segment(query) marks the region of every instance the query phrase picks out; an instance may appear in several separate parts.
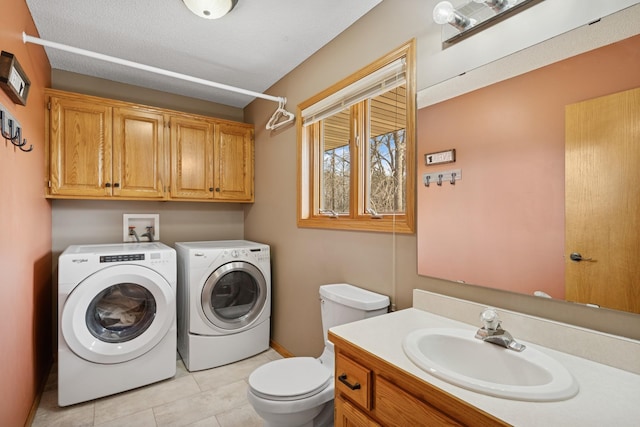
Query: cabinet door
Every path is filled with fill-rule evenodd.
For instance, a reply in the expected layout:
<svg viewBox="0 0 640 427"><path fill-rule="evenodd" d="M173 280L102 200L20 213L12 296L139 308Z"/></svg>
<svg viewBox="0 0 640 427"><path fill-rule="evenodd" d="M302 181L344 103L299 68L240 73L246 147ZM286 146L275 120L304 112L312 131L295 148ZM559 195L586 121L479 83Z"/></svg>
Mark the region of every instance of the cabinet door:
<svg viewBox="0 0 640 427"><path fill-rule="evenodd" d="M230 201L253 201L253 175L254 151L253 128L245 126L221 123L216 128L214 157L215 161L214 170L214 199Z"/></svg>
<svg viewBox="0 0 640 427"><path fill-rule="evenodd" d="M427 403L419 399L381 377L377 375L376 379L375 398L375 411L376 417L386 425L411 426L441 426L460 427L462 425L436 409Z"/></svg>
<svg viewBox="0 0 640 427"><path fill-rule="evenodd" d="M213 181L213 125L206 121L187 117L173 116L170 119L170 164L171 178L170 193L171 199L212 199L214 194Z"/></svg>
<svg viewBox="0 0 640 427"><path fill-rule="evenodd" d="M117 197L162 199L164 195L163 181L164 171L164 142L163 138L164 126L163 115L156 112L124 107L113 109L113 196Z"/></svg>
<svg viewBox="0 0 640 427"><path fill-rule="evenodd" d="M112 173L112 111L111 107L97 104L80 99L52 96L50 100L49 133L50 177L49 194L64 196L84 196L103 197L111 195Z"/></svg>
<svg viewBox="0 0 640 427"><path fill-rule="evenodd" d="M349 402L343 399L339 395L335 399L335 417L334 421L335 427L381 427L381 425L371 419L363 412Z"/></svg>

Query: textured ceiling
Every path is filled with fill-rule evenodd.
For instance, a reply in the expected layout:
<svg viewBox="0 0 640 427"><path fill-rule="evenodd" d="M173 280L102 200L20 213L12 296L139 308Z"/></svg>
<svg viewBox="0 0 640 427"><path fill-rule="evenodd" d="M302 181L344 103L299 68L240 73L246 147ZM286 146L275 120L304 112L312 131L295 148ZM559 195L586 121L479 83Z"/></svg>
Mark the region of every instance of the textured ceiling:
<svg viewBox="0 0 640 427"><path fill-rule="evenodd" d="M262 93L383 0L239 0L235 8L226 16L217 20L202 19L191 13L181 0L26 0L41 38L47 40L211 81ZM51 48L46 49L52 68L63 70L210 101L241 108L253 101L253 97L184 81ZM274 93L269 95L282 96L287 95Z"/></svg>

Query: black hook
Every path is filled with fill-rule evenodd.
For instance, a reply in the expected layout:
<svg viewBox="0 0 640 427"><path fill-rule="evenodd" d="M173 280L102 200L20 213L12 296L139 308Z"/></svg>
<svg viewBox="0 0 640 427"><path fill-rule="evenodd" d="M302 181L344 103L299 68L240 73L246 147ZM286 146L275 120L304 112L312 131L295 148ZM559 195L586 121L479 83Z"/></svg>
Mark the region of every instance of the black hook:
<svg viewBox="0 0 640 427"><path fill-rule="evenodd" d="M442 185L443 174L439 174L438 177L437 185L439 186L443 186Z"/></svg>
<svg viewBox="0 0 640 427"><path fill-rule="evenodd" d="M455 182L456 172L452 172L451 175L451 179L450 183L453 185L455 185Z"/></svg>
<svg viewBox="0 0 640 427"><path fill-rule="evenodd" d="M23 147L27 144L27 140L22 138L22 133L21 135L22 128L16 125L15 134L14 136L14 119L8 119L8 134L4 128L4 111L0 110L0 133L4 139L9 141L16 147L20 148L21 151L25 152L29 152L33 150L33 145L30 145L28 149Z"/></svg>
<svg viewBox="0 0 640 427"><path fill-rule="evenodd" d="M430 185L430 181L431 177L430 175L426 175L425 177L425 181L424 185L427 187L431 186Z"/></svg>

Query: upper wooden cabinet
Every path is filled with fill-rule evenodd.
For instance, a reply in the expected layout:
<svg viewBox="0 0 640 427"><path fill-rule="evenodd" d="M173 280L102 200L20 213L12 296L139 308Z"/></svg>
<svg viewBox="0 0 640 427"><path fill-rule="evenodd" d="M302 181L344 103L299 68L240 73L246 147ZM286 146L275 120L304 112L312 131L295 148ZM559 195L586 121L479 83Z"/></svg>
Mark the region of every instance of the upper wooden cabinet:
<svg viewBox="0 0 640 427"><path fill-rule="evenodd" d="M112 107L88 102L82 99L51 96L49 100L48 129L49 151L48 174L49 178L48 195L53 196L105 197L111 195L112 171Z"/></svg>
<svg viewBox="0 0 640 427"><path fill-rule="evenodd" d="M48 171L47 198L115 198L145 200L179 200L253 202L253 126L207 117L48 89L47 93Z"/></svg>
<svg viewBox="0 0 640 427"><path fill-rule="evenodd" d="M170 194L173 199L212 199L213 190L213 147L214 125L206 121L185 117L173 116L170 120L170 138L171 154L170 158L171 182Z"/></svg>
<svg viewBox="0 0 640 427"><path fill-rule="evenodd" d="M165 175L164 124L164 116L159 112L123 107L115 107L113 113L112 176L114 182L112 186L112 195L117 197L161 199L165 197L163 179Z"/></svg>
<svg viewBox="0 0 640 427"><path fill-rule="evenodd" d="M225 201L253 201L253 129L252 125L223 123L213 120L196 119L183 116L172 116L170 120L171 169L171 183L170 198L175 199L187 199Z"/></svg>
<svg viewBox="0 0 640 427"><path fill-rule="evenodd" d="M216 126L215 132L214 159L215 163L214 170L214 199L236 201L253 200L253 174L254 166L253 149L254 131L252 126L243 126L221 123Z"/></svg>

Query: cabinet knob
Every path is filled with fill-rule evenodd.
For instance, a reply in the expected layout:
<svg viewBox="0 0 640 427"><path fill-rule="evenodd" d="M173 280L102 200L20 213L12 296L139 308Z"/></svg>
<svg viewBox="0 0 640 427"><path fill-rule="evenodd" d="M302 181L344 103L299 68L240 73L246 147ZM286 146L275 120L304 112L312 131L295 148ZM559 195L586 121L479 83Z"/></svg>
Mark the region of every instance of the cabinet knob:
<svg viewBox="0 0 640 427"><path fill-rule="evenodd" d="M216 188L215 190L216 192L220 192L221 191L220 188Z"/></svg>
<svg viewBox="0 0 640 427"><path fill-rule="evenodd" d="M105 185L105 187L110 188L111 187L111 183L107 182Z"/></svg>
<svg viewBox="0 0 640 427"><path fill-rule="evenodd" d="M209 189L210 192L213 192L214 190L213 186L212 188L211 186Z"/></svg>
<svg viewBox="0 0 640 427"><path fill-rule="evenodd" d="M114 183L114 185L112 185L116 188L119 188L120 186L120 184L118 183Z"/></svg>

